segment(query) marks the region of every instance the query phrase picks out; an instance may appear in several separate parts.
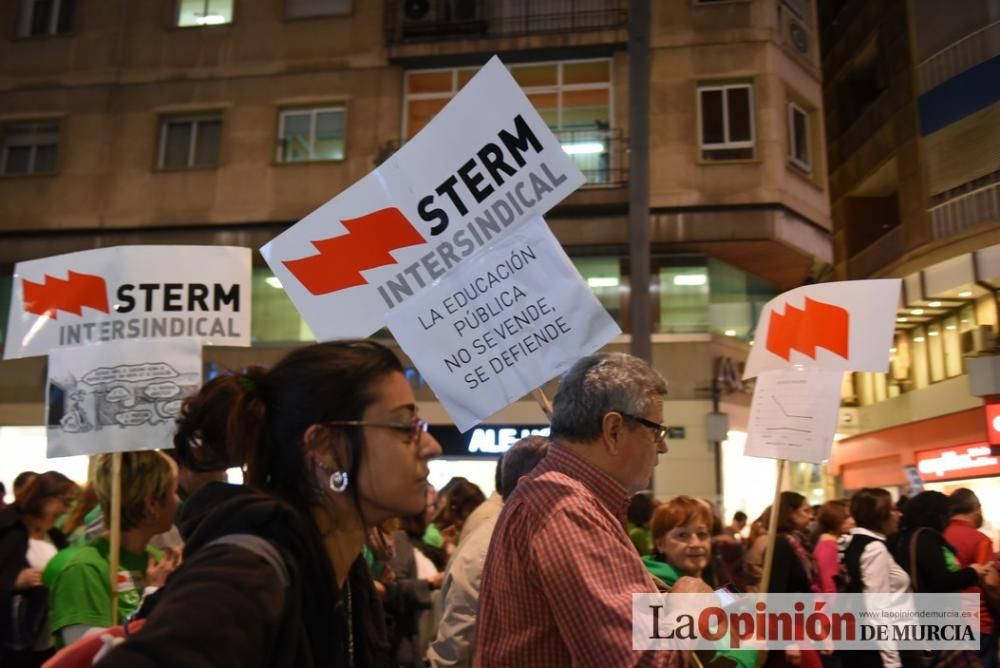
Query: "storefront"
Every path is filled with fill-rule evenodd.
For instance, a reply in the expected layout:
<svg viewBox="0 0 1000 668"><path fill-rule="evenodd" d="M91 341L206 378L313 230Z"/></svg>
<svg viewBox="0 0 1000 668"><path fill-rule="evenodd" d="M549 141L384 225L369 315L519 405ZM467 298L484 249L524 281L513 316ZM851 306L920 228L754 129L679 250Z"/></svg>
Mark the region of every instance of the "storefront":
<svg viewBox="0 0 1000 668"><path fill-rule="evenodd" d="M995 509L1000 509L1000 405L994 404L846 438L835 445L830 465L832 472L842 477L844 490L852 491L865 487L885 487L898 494L912 494L920 490L935 490L947 494L961 487L972 489L980 497L987 523L982 529L997 543L1000 518Z"/></svg>
<svg viewBox="0 0 1000 668"><path fill-rule="evenodd" d="M429 431L441 445L443 455L429 463L430 470L429 483L439 490L453 477L460 476L475 484L488 496L494 491L496 463L500 456L522 438L531 435L547 436L550 430L546 425L485 424L461 434L454 425L431 425Z"/></svg>

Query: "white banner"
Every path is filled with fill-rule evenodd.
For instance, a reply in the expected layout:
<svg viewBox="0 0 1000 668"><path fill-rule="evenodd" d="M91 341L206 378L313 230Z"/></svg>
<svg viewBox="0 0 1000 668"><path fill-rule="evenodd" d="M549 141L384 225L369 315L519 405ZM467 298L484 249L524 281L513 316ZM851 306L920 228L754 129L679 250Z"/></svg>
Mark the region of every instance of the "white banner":
<svg viewBox="0 0 1000 668"><path fill-rule="evenodd" d="M515 225L531 215L541 215L579 187L586 180L498 58L493 57L434 119L378 168L261 248L261 253L318 340L368 336L383 326L386 312L425 288L491 240L503 238Z"/></svg>
<svg viewBox="0 0 1000 668"><path fill-rule="evenodd" d="M468 259L435 284L388 312L386 325L433 390L461 432L467 430L569 368L580 357L594 352L620 333L620 329L592 293L542 219L536 217L509 231L503 238Z"/></svg>
<svg viewBox="0 0 1000 668"><path fill-rule="evenodd" d="M767 371L758 375L755 384L744 454L750 456L818 463L829 459L838 419L843 372L813 367L801 367L784 370Z"/></svg>
<svg viewBox="0 0 1000 668"><path fill-rule="evenodd" d="M154 341L130 341L55 349L49 354L46 413L48 443L47 456L54 457L140 450L171 448L176 420L184 397L197 391L202 381L200 343L194 339L166 339Z"/></svg>
<svg viewBox="0 0 1000 668"><path fill-rule="evenodd" d="M61 347L138 339L197 338L207 345L250 346L251 249L216 246L121 246L73 253L18 263L15 268L4 353L5 359L43 355Z"/></svg>
<svg viewBox="0 0 1000 668"><path fill-rule="evenodd" d="M782 294L768 302L762 311L743 378L752 378L765 371L783 369L796 365L815 366L832 370L885 372L888 367L901 284L901 279L878 279L872 280L833 282L800 287Z"/></svg>

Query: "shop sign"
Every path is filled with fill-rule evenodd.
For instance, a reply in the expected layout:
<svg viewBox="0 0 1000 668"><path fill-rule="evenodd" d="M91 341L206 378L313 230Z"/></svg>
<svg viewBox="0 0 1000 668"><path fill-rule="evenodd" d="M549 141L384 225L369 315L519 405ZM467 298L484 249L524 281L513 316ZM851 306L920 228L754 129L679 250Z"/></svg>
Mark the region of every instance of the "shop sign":
<svg viewBox="0 0 1000 668"><path fill-rule="evenodd" d="M916 452L915 458L920 476L926 481L949 480L1000 475L1000 447L982 443L978 443Z"/></svg>
<svg viewBox="0 0 1000 668"><path fill-rule="evenodd" d="M987 435L989 443L995 445L1000 445L1000 403L996 404L986 404L985 410L987 425Z"/></svg>
<svg viewBox="0 0 1000 668"><path fill-rule="evenodd" d="M532 435L548 436L550 427L539 425L513 425L500 424L480 426L462 434L454 425L431 425L429 431L442 446L442 458L482 458L495 459L509 449L520 439Z"/></svg>

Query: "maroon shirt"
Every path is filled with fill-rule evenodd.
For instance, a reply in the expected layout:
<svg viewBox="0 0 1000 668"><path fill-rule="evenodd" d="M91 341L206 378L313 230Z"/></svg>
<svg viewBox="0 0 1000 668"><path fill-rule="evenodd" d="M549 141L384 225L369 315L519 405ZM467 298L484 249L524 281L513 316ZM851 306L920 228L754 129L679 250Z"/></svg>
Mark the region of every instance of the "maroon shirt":
<svg viewBox="0 0 1000 668"><path fill-rule="evenodd" d="M944 537L956 550L956 557L961 567L966 567L973 563L988 564L992 558L993 552L991 540L987 535L979 531L968 521L953 518L944 532ZM981 633L988 634L992 633L994 626L994 621L988 607L982 588L977 585L963 590L963 593L979 593L981 604L980 627Z"/></svg>
<svg viewBox="0 0 1000 668"><path fill-rule="evenodd" d="M610 476L559 445L552 444L545 459L517 485L516 491L505 503L492 537L485 565L480 595L474 665L529 667L540 666L678 666L681 662L678 652L644 652L632 650L632 594L657 592L625 530L625 514L630 498L628 492Z"/></svg>

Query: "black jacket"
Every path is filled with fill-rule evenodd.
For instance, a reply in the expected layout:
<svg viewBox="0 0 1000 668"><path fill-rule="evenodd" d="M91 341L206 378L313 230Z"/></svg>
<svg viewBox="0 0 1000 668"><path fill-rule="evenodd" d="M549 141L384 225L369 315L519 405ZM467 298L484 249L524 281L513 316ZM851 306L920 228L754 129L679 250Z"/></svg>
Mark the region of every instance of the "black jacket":
<svg viewBox="0 0 1000 668"><path fill-rule="evenodd" d="M932 529L926 528L905 531L901 534L895 548L894 556L898 564L911 575L911 583L915 592L938 593L957 592L978 583L978 576L972 568L962 568L957 571L948 571L943 550L947 549L954 553L954 548L947 542L942 534ZM916 535L916 576L915 580L910 556L911 544L914 535Z"/></svg>
<svg viewBox="0 0 1000 668"><path fill-rule="evenodd" d="M178 527L186 540L183 563L169 578L167 583L139 612L147 618L146 625L100 663L101 668L163 666L349 666L352 653L354 667L383 666L389 655L382 615L365 562L361 557L351 567L344 592L337 589L335 575L315 526L291 506L270 496L225 483L209 483L188 500ZM293 583L284 589L273 567L252 551L229 545L203 547L224 535L246 533L264 537L283 554Z"/></svg>

